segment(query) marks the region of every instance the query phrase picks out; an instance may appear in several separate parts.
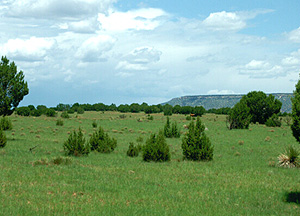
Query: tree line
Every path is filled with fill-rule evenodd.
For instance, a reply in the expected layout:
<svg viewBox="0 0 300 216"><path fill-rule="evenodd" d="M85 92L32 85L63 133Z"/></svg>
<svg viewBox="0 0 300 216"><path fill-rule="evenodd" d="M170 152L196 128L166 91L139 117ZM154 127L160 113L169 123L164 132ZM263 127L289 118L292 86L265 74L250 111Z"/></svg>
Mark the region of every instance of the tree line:
<svg viewBox="0 0 300 216"><path fill-rule="evenodd" d="M56 111L62 112L66 112L70 114L76 113L81 114L85 111L95 111L99 112L112 111L117 111L123 113L137 113L144 112L145 114L162 113L167 116L174 114L181 114L188 115L192 114L195 116L201 116L206 113L224 114L228 114L231 108L227 107L223 108L206 110L203 106L194 106L196 107L188 106L183 106L177 105L173 106L168 104L162 105L163 104L153 105L148 105L147 103L137 104L139 103L125 104L121 104L118 106L114 104L108 105L103 104L105 103L87 104L81 104L77 103L71 104L67 104L60 103L56 107L52 107L48 108L44 105L39 105L36 107L33 105L19 107L15 109L16 114L23 116L38 116L45 115L50 116L54 116Z"/></svg>

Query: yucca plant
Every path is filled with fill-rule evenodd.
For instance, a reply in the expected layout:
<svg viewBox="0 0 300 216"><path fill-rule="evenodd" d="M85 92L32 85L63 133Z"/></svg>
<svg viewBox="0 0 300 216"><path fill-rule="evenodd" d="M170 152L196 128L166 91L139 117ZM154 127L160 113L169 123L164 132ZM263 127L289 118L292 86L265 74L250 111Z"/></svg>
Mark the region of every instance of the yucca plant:
<svg viewBox="0 0 300 216"><path fill-rule="evenodd" d="M279 155L278 157L279 163L280 166L289 168L300 167L300 151L292 146L291 145L286 148L284 153Z"/></svg>

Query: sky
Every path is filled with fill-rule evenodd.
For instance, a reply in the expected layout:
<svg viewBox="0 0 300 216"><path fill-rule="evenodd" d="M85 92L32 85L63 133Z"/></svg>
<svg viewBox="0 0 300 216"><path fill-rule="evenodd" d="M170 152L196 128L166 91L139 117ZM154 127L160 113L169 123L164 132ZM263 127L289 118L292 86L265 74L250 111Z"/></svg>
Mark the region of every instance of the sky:
<svg viewBox="0 0 300 216"><path fill-rule="evenodd" d="M263 91L267 93L292 93L298 80L300 71L300 0L228 0L224 1L216 0L145 0L141 1L135 0L0 0L0 56L5 56L16 63L18 70L22 70L29 87L29 93L20 104L21 106L42 104L50 107L62 103L66 104L83 103L125 104L138 103L159 104L176 97L191 95L224 94L245 94L251 91Z"/></svg>

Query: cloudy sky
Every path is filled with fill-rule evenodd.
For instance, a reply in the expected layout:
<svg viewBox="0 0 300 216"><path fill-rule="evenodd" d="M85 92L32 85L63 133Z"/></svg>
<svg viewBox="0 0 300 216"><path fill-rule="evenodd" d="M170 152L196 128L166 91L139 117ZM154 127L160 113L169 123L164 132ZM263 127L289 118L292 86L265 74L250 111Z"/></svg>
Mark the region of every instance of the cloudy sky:
<svg viewBox="0 0 300 216"><path fill-rule="evenodd" d="M300 0L243 0L186 0L55 0L0 0L0 56L6 56L17 64L18 70L22 70L29 85L30 92L20 105L40 105L55 106L59 103L82 103L129 104L133 102L155 104L167 101L172 98L186 95L247 93L254 90L261 90L267 93L277 93L292 92L299 77L300 69Z"/></svg>

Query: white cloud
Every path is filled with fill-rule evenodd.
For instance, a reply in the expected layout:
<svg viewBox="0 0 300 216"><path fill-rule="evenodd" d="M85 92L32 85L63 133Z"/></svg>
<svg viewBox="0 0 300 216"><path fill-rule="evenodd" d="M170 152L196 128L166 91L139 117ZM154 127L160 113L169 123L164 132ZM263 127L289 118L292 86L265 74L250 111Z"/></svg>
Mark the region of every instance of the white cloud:
<svg viewBox="0 0 300 216"><path fill-rule="evenodd" d="M143 46L145 47L140 47L136 48L133 50L128 54L124 56L122 61L120 61L118 65L116 67L117 70L125 70L129 71L133 70L138 71L143 71L148 70L150 65L159 61L162 54L162 52L152 47Z"/></svg>
<svg viewBox="0 0 300 216"><path fill-rule="evenodd" d="M110 11L111 12L107 15L103 14L105 13L99 13L98 16L98 20L100 23L103 30L115 31L136 30L152 30L159 26L161 24L161 20L159 18L163 17L167 15L167 13L160 9L152 8L141 8L143 9L134 10L126 12Z"/></svg>
<svg viewBox="0 0 300 216"><path fill-rule="evenodd" d="M106 35L97 35L99 36L92 37L83 42L83 43L80 47L76 53L76 56L82 60L82 61L87 62L105 61L107 57L105 54L112 49L116 41L115 39L110 36Z"/></svg>
<svg viewBox="0 0 300 216"><path fill-rule="evenodd" d="M258 70L265 69L270 67L270 64L268 62L262 61L252 60L252 61L247 64L246 64L245 68L249 70Z"/></svg>
<svg viewBox="0 0 300 216"><path fill-rule="evenodd" d="M206 93L209 95L222 95L231 94L235 94L235 92L231 90L220 90L220 91L217 89L213 89L215 90L211 90Z"/></svg>
<svg viewBox="0 0 300 216"><path fill-rule="evenodd" d="M252 60L241 69L240 72L241 75L247 75L251 78L257 78L255 79L262 78L260 79L267 78L275 78L288 75L287 74L287 73L281 65L272 65L271 63L264 61L262 61Z"/></svg>
<svg viewBox="0 0 300 216"><path fill-rule="evenodd" d="M292 56L288 57L287 57L282 60L282 64L284 65L293 66L300 66L300 58L298 57L299 58Z"/></svg>
<svg viewBox="0 0 300 216"><path fill-rule="evenodd" d="M217 31L235 31L240 30L246 27L246 23L237 13L231 12L222 11L222 12L211 13L203 22L203 24L209 28L210 28Z"/></svg>
<svg viewBox="0 0 300 216"><path fill-rule="evenodd" d="M89 19L86 19L74 22L61 23L54 26L54 27L58 27L60 29L66 30L78 33L93 33L97 30L99 29L99 24L97 20L93 18Z"/></svg>
<svg viewBox="0 0 300 216"><path fill-rule="evenodd" d="M300 27L294 30L289 33L288 32L288 36L289 40L290 40L296 43L300 43Z"/></svg>
<svg viewBox="0 0 300 216"><path fill-rule="evenodd" d="M1 48L2 52L6 55L12 58L17 60L30 61L39 61L44 60L45 56L46 56L48 51L52 48L55 42L53 39L47 38L42 38L32 37L29 39L25 40L17 38L18 39L11 39L6 42Z"/></svg>
<svg viewBox="0 0 300 216"><path fill-rule="evenodd" d="M133 64L148 64L150 63L159 61L162 54L162 52L153 48L154 47L140 47L135 49L123 58L127 60L127 61Z"/></svg>
<svg viewBox="0 0 300 216"><path fill-rule="evenodd" d="M84 17L94 15L98 14L97 13L106 11L117 0L37 0L39 1L33 0L11 0L7 2L6 10L7 14L14 17L26 17L43 18L41 19L50 18L68 18L73 19L77 17Z"/></svg>

